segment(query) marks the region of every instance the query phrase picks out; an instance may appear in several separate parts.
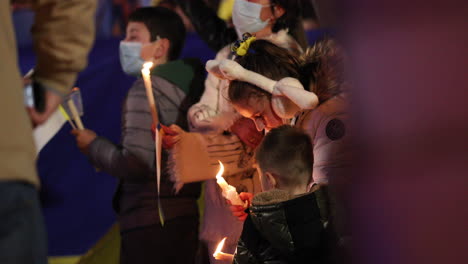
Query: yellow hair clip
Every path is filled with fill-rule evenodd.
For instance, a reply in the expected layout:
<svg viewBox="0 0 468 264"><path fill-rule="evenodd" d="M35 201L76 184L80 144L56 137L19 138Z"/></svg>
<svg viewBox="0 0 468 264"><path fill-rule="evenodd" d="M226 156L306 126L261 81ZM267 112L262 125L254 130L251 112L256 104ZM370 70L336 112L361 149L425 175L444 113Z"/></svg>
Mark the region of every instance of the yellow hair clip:
<svg viewBox="0 0 468 264"><path fill-rule="evenodd" d="M251 43L252 42L256 40L256 37L252 35L249 33L244 33L241 40L236 41L230 50L238 56L243 56L247 53Z"/></svg>

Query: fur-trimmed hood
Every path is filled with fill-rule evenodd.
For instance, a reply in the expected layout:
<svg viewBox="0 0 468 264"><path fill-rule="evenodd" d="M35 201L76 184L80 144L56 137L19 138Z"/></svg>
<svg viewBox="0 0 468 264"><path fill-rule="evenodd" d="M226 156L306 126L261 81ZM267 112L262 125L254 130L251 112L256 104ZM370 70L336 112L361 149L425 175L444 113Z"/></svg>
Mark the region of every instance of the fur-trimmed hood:
<svg viewBox="0 0 468 264"><path fill-rule="evenodd" d="M343 50L335 40L331 38L324 38L310 47L301 55L300 60L301 76L303 76L303 82L306 86L308 85L310 91L315 93L319 98L319 102L322 103L344 91L345 84L344 71L345 56Z"/></svg>
<svg viewBox="0 0 468 264"><path fill-rule="evenodd" d="M326 193L328 187L324 186L315 185L310 192L298 195L293 195L284 190L276 189L260 193L254 196L252 202L251 213L261 209L263 207L276 207L278 208L284 206L282 203L289 201L289 203L301 202L301 197L307 196L313 194L315 197L317 205L320 211L321 218L325 225L329 214L328 209L328 205ZM297 199L297 201L294 200Z"/></svg>

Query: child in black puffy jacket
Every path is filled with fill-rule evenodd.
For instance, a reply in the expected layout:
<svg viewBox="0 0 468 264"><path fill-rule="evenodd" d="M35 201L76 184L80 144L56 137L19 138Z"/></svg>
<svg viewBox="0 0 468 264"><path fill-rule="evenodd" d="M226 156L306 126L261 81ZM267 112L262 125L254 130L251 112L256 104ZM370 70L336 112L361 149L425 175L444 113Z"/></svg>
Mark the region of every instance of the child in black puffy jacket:
<svg viewBox="0 0 468 264"><path fill-rule="evenodd" d="M324 193L324 188L317 185L311 186L310 179L311 179L313 159L312 144L309 136L300 130L289 126L282 126L269 132L256 152L256 156L263 192L254 196L248 211L248 215L245 220L242 234L237 247L237 251L234 257L234 263L326 263L328 254L327 243L327 205Z"/></svg>

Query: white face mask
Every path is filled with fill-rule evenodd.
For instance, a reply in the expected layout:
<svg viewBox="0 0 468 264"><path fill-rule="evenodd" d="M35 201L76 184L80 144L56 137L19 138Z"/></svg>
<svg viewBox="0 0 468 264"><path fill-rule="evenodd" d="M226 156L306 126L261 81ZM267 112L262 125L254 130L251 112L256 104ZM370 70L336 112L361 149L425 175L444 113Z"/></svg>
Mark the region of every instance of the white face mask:
<svg viewBox="0 0 468 264"><path fill-rule="evenodd" d="M241 38L243 33L248 32L253 34L258 32L266 27L271 19L264 21L260 20L260 15L262 8L270 5L263 5L249 2L245 0L235 0L233 9L232 16L233 23L235 27L239 38Z"/></svg>
<svg viewBox="0 0 468 264"><path fill-rule="evenodd" d="M129 42L121 41L119 46L120 62L123 70L126 74L134 76L140 76L142 67L145 62L140 56L142 47L142 44L139 42Z"/></svg>

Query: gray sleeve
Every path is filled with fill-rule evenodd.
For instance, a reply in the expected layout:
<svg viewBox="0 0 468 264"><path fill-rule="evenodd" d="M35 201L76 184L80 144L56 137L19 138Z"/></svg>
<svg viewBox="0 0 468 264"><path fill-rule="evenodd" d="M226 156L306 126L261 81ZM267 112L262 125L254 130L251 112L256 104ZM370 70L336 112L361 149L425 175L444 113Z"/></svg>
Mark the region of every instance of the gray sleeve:
<svg viewBox="0 0 468 264"><path fill-rule="evenodd" d="M120 179L127 179L131 178L135 179L140 178L145 178L149 170L146 165L135 156L130 153L124 148L115 144L103 137L97 137L90 145L88 157L90 161L93 165L111 175Z"/></svg>
<svg viewBox="0 0 468 264"><path fill-rule="evenodd" d="M89 158L95 166L112 175L121 179L130 178L131 179L149 177L154 170L155 162L154 142L151 131L151 126L152 120L147 101L144 87L142 81L138 79L129 91L122 110L122 127L121 146L118 146L106 139L98 137L91 143L89 151Z"/></svg>

